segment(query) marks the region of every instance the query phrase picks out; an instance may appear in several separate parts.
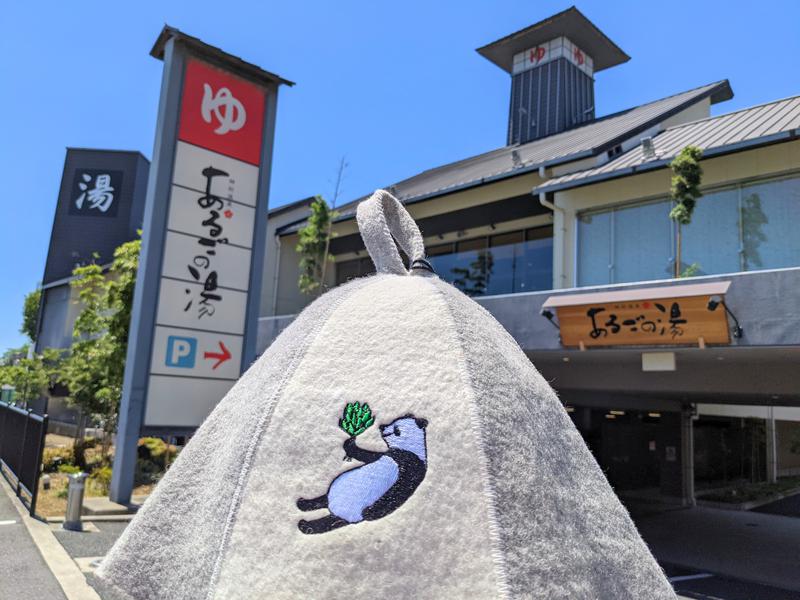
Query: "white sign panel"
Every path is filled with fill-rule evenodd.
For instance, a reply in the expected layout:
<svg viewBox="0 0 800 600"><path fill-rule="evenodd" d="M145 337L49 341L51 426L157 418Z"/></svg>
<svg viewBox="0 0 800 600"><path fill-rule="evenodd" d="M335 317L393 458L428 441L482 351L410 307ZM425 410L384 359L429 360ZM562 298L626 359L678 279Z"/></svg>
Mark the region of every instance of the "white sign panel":
<svg viewBox="0 0 800 600"><path fill-rule="evenodd" d="M262 88L195 59L187 64L166 225L150 363L145 426L198 426L240 375L251 272L262 137L265 94Z"/></svg>
<svg viewBox="0 0 800 600"><path fill-rule="evenodd" d="M160 325L199 329L222 333L232 333L237 334L243 331L245 311L247 296L246 292L230 290L221 290L225 300L225 310L219 309L212 304L204 305L194 300L203 294L203 286L199 284L164 278L161 282L161 294L158 305L156 323ZM202 311L206 311L200 324L197 315ZM176 298L182 299L177 303Z"/></svg>
<svg viewBox="0 0 800 600"><path fill-rule="evenodd" d="M203 283L207 281L211 273L217 273L213 277L216 287L247 291L249 282L250 249L219 242L219 241L176 231L169 231L166 236L162 276L185 280L190 283ZM215 242L214 245L205 245L206 241ZM215 254L208 254L210 247Z"/></svg>
<svg viewBox="0 0 800 600"><path fill-rule="evenodd" d="M192 377L216 379L236 379L239 375L241 357L242 337L215 333L204 332L157 326L155 332L152 356L151 373L155 373L180 377Z"/></svg>
<svg viewBox="0 0 800 600"><path fill-rule="evenodd" d="M562 36L516 54L513 58L512 74L516 74L550 62L562 57L568 60L589 76L593 75L593 59L567 38Z"/></svg>
<svg viewBox="0 0 800 600"><path fill-rule="evenodd" d="M198 191L174 185L172 189L170 204L169 219L173 224L179 224L180 230L186 233L201 237L206 234L206 230L202 223L206 217L198 203ZM225 235L228 239L229 244L247 248L251 248L255 213L255 208L235 201L230 203L223 209L221 222L224 223Z"/></svg>
<svg viewBox="0 0 800 600"><path fill-rule="evenodd" d="M201 192L206 192L209 181L201 172L206 167L211 167L225 172L227 175L217 175L210 178L210 188L207 192L223 199L231 199L252 206L256 205L258 174L258 168L250 164L237 160L216 152L209 151L191 144L178 141L177 146L173 180L174 184L192 189Z"/></svg>
<svg viewBox="0 0 800 600"><path fill-rule="evenodd" d="M146 423L170 423L176 426L194 426L204 420L224 395L228 392L235 382L230 380L217 380L190 378L183 379L167 376L151 375L149 379L149 393L156 398L170 398L170 402L149 402L146 407L144 419Z"/></svg>

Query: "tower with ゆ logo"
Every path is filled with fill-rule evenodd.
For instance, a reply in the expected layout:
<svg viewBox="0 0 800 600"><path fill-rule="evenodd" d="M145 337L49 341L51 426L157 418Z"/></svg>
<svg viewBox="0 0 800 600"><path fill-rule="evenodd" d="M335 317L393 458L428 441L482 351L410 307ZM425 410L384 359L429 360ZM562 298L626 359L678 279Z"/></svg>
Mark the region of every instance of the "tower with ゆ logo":
<svg viewBox="0 0 800 600"><path fill-rule="evenodd" d="M576 127L595 119L594 86L594 73L625 62L630 58L577 9L572 7L566 10L478 49L479 53L511 75L512 80L507 144L522 144Z"/></svg>
<svg viewBox="0 0 800 600"><path fill-rule="evenodd" d="M150 54L165 61L152 166L149 177L143 227L142 251L133 308L111 494L113 501L128 504L132 490L137 441L141 434L189 435L200 425L254 358L263 252L267 212L269 180L278 86L292 83L168 26L164 28ZM104 197L97 194L84 200L102 210Z"/></svg>

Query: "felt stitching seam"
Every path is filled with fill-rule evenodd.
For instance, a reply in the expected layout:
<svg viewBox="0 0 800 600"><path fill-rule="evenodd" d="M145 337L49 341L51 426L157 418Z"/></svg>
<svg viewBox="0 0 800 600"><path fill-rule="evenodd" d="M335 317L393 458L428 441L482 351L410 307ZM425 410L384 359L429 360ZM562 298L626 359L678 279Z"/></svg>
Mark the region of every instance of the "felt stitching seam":
<svg viewBox="0 0 800 600"><path fill-rule="evenodd" d="M474 376L464 350L464 341L444 292L440 287L446 284L437 279L429 279L430 284L434 289L444 306L451 323L451 328L457 340L457 359L459 363L459 370L468 388L470 397L469 406L471 425L479 448L480 460L480 468L484 483L484 492L486 496L488 525L492 546L491 552L498 580L499 598L510 598L510 590L506 572L505 559L501 549L501 540L499 523L496 514L496 498L494 481L489 468L489 462L476 403L475 391L473 385Z"/></svg>
<svg viewBox="0 0 800 600"><path fill-rule="evenodd" d="M242 499L242 495L248 479L256 451L273 413L277 400L280 396L313 342L317 337L318 333L343 303L357 292L362 290L375 282L371 280L336 299L326 317L313 325L309 334L302 345L298 348L285 372L282 379L270 398L268 406L257 423L246 452L236 487L233 494L218 550L211 573L206 599L211 600L215 594L215 589L219 579L222 564L227 548L230 537Z"/></svg>

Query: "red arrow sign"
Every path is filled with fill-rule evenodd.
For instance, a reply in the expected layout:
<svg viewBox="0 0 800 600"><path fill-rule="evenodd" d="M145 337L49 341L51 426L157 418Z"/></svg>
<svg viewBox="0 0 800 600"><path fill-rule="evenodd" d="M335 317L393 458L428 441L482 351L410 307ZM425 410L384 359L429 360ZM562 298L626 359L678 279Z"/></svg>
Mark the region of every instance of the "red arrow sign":
<svg viewBox="0 0 800 600"><path fill-rule="evenodd" d="M230 359L232 356L231 354L222 341L218 342L221 351L220 353L208 352L209 351L204 352L204 359L215 359L218 361L212 366L212 370L214 370L218 367L224 362Z"/></svg>

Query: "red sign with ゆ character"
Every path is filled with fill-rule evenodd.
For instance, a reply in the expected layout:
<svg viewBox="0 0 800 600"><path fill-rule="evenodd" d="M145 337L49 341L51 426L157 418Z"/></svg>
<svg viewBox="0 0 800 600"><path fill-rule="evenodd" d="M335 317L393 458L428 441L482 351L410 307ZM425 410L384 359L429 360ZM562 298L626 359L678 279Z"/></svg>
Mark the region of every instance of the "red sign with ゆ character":
<svg viewBox="0 0 800 600"><path fill-rule="evenodd" d="M260 158L265 98L265 91L258 86L196 59L188 59L184 81L178 139L212 151L258 166Z"/></svg>

